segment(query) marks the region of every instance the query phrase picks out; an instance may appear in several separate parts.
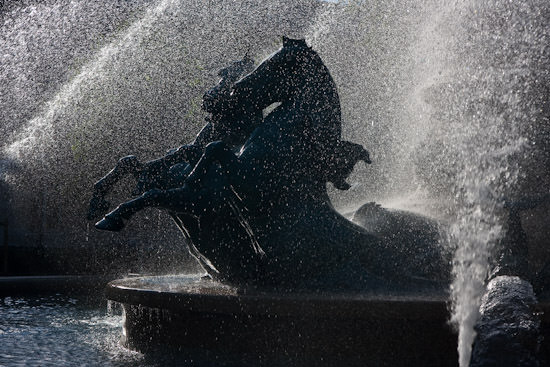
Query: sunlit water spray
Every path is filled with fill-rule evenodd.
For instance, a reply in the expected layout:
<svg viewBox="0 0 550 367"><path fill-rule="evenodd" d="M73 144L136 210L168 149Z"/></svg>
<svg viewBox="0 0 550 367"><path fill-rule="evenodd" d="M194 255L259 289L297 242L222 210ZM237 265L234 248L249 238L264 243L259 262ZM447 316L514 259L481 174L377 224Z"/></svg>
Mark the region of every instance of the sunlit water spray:
<svg viewBox="0 0 550 367"><path fill-rule="evenodd" d="M441 154L444 163L426 157L435 173L436 185L453 194L452 217L448 238L455 253L453 260L453 281L451 287L452 322L459 331L458 346L460 367L469 366L475 334L474 326L479 316L479 308L490 270L490 263L495 247L504 235L503 226L506 216L503 206L505 200L514 200L535 190L528 174L537 164L532 158L537 152L532 149L536 139L533 132L541 129L545 116L540 107L537 78L544 75L543 62L538 54L547 37L542 35L540 10L548 11L548 5L493 1L487 2L465 1L440 9L438 13L441 24L438 28L441 37L434 38L441 46L434 48L440 52L446 71L438 84L433 86L426 98L435 108L430 118L439 120L440 126L426 154Z"/></svg>
<svg viewBox="0 0 550 367"><path fill-rule="evenodd" d="M266 2L261 6L252 2L228 3L164 0L153 2L143 15L120 31L116 38L99 48L33 117L20 122L2 154L31 167L37 175L43 175L51 185L43 185L56 202L49 210L58 221L50 225L65 231L80 224L87 198L82 192L123 154L135 153L149 159L191 138L203 122L199 100L205 89L215 83L215 71L249 51L258 58L280 46L279 36L304 37L319 53L334 76L342 100L345 138L363 144L371 153L374 163L367 168L359 166L350 181L357 184L347 193L332 196L339 208L370 200L413 206L411 195L424 203L439 203L435 212L450 222L448 247L455 252L452 289L453 321L459 330L460 366L468 366L481 294L483 294L492 250L502 235L501 214L503 198L536 189L545 179L536 162L544 167L549 158L534 148L548 144L547 101L549 39L547 21L550 7L546 2L458 1L443 5L427 1L344 2L339 4L324 4L320 11L316 2ZM56 213L59 206L67 207L66 216ZM529 181L533 176L543 177L541 182ZM86 229L80 237L89 239ZM10 105L3 98L2 107Z"/></svg>
<svg viewBox="0 0 550 367"><path fill-rule="evenodd" d="M49 217L48 230L58 237L50 241L60 246L86 242L83 219L93 183L122 156L135 153L142 161L163 155L166 150L190 141L203 125L205 116L200 109L201 98L205 90L217 82L217 70L242 57L247 52L256 57L277 46L282 34L299 38L319 3L315 1L303 1L290 4L276 1L262 3L251 1L233 3L162 0L152 2L113 35L100 47L92 48L77 73L71 73L70 80L57 85L58 91L38 109L32 118L14 122L0 148L0 174L13 190L19 207L14 222L23 223L33 216L24 210L34 210L32 201L36 192L44 192L43 217ZM175 245L179 239L176 230L166 235L156 231L157 240ZM42 56L39 50L29 56L28 60L40 60ZM0 102L8 113L13 106L3 98ZM92 232L88 240L101 242L101 236ZM10 93L26 93L25 89L14 88ZM31 36L21 29L20 40ZM15 51L24 46L17 44L11 47ZM23 10L20 17L27 20ZM52 78L52 85L60 81ZM62 212L58 211L59 206L66 209ZM18 168L9 170L10 164ZM62 23L51 26L64 27Z"/></svg>
<svg viewBox="0 0 550 367"><path fill-rule="evenodd" d="M29 121L16 135L14 141L5 148L8 158L19 160L30 159L29 155L46 161L48 150L59 138L58 134L63 132L57 124L76 104L83 103L78 101L87 92L82 89L88 89L113 81L108 78L115 78L118 74L118 65L115 64L118 54L129 49L136 50L137 46L143 42L143 38L148 34L156 21L173 1L169 0L162 0L156 5L147 10L144 16L132 24L127 31L116 40L100 49L92 60L82 67L80 72L69 82L63 85L55 97L46 103L43 112ZM74 126L78 125L80 121L70 121Z"/></svg>
<svg viewBox="0 0 550 367"><path fill-rule="evenodd" d="M373 155L373 165L354 178L365 183L359 192L352 192L352 198L336 198L336 202L355 203L370 198L396 206L418 207L407 198L414 197L425 205L435 202L426 212L445 220L450 226L441 244L453 253L453 280L451 288L452 322L458 329L460 366L468 366L475 334L474 330L494 248L503 235L503 204L505 199L512 199L537 189L532 183L537 164L533 158L546 149L536 131L545 132L544 87L538 87L539 80L548 80L545 71L546 63L540 53L548 39L542 16L548 13L548 5L526 3L462 1L451 3L395 1L377 5L352 3L346 8L334 8L322 13L311 34L312 42L318 42L322 56L330 55L328 63L334 69L344 105L345 133L365 145ZM541 144L542 150L533 149L535 144Z"/></svg>

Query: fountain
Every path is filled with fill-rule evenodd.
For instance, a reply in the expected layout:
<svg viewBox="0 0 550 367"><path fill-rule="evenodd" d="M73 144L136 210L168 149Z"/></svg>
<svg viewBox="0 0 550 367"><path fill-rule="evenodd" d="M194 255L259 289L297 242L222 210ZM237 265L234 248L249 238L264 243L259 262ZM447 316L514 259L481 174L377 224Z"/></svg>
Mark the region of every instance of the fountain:
<svg viewBox="0 0 550 367"><path fill-rule="evenodd" d="M193 143L171 150L165 157L143 164L132 156L121 159L115 168L97 183L90 205L90 217L109 210L105 196L112 185L129 171L137 178L136 198L122 204L104 216L95 226L100 230L120 231L136 213L150 206L168 210L186 238L189 250L208 272L201 278L150 277L115 281L109 285L108 297L123 304L126 313L125 340L128 346L145 351L168 345L198 349L225 359L234 354L240 359L271 360L284 351L284 363L310 363L315 360L343 363L359 363L368 357L372 362L419 363L426 360L443 366L451 342L434 347L434 341L398 353L390 353L375 342L365 343L366 335L380 331L371 323L382 322L389 334L382 343L408 330L403 336L407 341L415 337L408 322L400 323L372 310L379 307L381 293L384 310L408 318L421 318L423 323L441 313L443 289L448 285L449 264L438 245L438 225L432 220L412 213L391 211L371 203L362 206L352 217L364 227L356 226L334 211L326 192L327 181L343 191L352 188L346 181L358 160L371 163L369 153L359 145L341 140L340 102L333 79L316 52L303 41L283 38L283 46L248 74L240 78L250 61L247 57L220 71L221 82L203 96L203 108L212 115ZM497 270L513 276L526 277L527 251L517 210L510 210L509 232ZM510 305L513 319L518 308L505 299L515 297L517 286L508 287L509 282L493 280L490 290L505 295L488 296L492 303ZM478 340L474 364L489 360L483 353L495 354L497 350L485 347L482 336ZM439 308L426 314L416 308L418 303L426 307L439 297ZM453 340L443 330L440 316L434 337L438 340ZM205 328L215 331L216 338L197 338L198 331ZM349 316L364 332L348 330ZM526 358L536 362L537 343ZM516 323L521 324L529 315L529 308ZM417 310L411 315L403 311L403 307ZM537 323L534 319L532 332L537 336ZM274 104L278 105L267 113L263 110ZM525 293L535 303L532 290ZM311 310L308 316L302 315L305 308Z"/></svg>
<svg viewBox="0 0 550 367"><path fill-rule="evenodd" d="M402 329L419 330L409 322L401 323L380 313L383 308L394 309L388 313L427 320L417 306L425 303L438 311L440 326L433 336L444 335L443 290L449 270L439 251L433 229L423 234L422 222L430 222L418 215L412 230L393 236L398 230L390 228L390 236L379 236L347 220L333 209L326 191L327 181L342 191L352 188L346 181L358 160L371 164L369 153L360 145L341 140L340 102L333 79L317 53L303 41L283 37L283 46L249 73L239 79L250 62L245 58L220 71L221 81L203 96L203 108L212 115L193 143L174 149L162 158L142 164L133 156L123 158L106 176L97 182L90 204L90 218L108 211L107 192L124 174L130 172L137 178L136 198L121 204L95 224L99 230L120 231L136 213L150 206L167 210L185 235L189 250L208 272L201 278L150 277L115 281L108 288L108 298L122 303L126 313L125 336L127 345L142 351L169 344L184 348L194 347L221 356L236 354L241 358L272 358L277 354L289 363L304 363L319 359L329 361L387 360L390 353L374 341L365 346L365 333L371 334L376 330L368 324L380 323L391 330L384 342ZM430 360L443 360L453 342L436 349L430 344ZM440 302L435 307L420 296L427 289L439 291ZM416 352L406 349L408 362L427 355L415 345ZM355 213L356 221L375 220L367 209ZM198 338L197 331L206 328L213 331L217 337ZM375 295L374 291L395 293L396 299L391 300ZM413 214L389 215L397 220L412 220ZM350 321L361 325L362 333L348 328ZM261 112L274 103L278 105L267 114ZM403 291L415 286L415 295ZM393 353L394 358L403 359L403 355Z"/></svg>
<svg viewBox="0 0 550 367"><path fill-rule="evenodd" d="M186 346L210 357L312 362L319 360L404 364L429 359L436 365L469 365L473 346L472 365L489 364L500 344L488 338L496 328L509 337L519 329L527 342L519 353L536 365L548 359L548 318L534 310L546 310L548 262L548 187L547 31L548 5L544 2L461 1L447 6L427 2L393 1L381 3L297 1L290 6L273 1L260 5L246 1L243 5L164 0L129 2L108 17L110 35L101 40L88 34L80 40L50 44L27 36L27 45L12 51L27 27L17 19L30 19L29 24L46 24L56 16L42 17L42 4L5 22L2 34L10 51L2 55L2 79L13 80L0 101L5 123L0 128L11 137L3 143L0 164L1 189L6 189L11 232L22 241L38 241L46 252L78 246L92 255L86 266L123 249L145 255L141 244L170 250L158 257L143 255L141 264L157 262L161 273L179 272L185 262L192 270L205 268L213 279L196 276L140 277L112 282L107 291L110 298L126 304L127 346L148 351L162 345ZM201 98L222 66L246 54L258 60L277 48L281 33L305 39L330 70L342 104L342 134L335 139L315 133L321 147L319 164L308 157L294 189L283 191L289 209L275 206L266 217L277 218L270 229L256 219L263 205L246 202L246 211L223 183L214 191L211 178L197 176L193 191L208 181L209 194L235 204L218 207L225 216L210 215L199 229L191 219L171 210L198 261L187 255L180 235L168 218L147 210L128 221L126 213L115 213L98 226L112 230L125 224L129 229L117 236L92 230L81 220L87 204L81 191L120 156L158 157L165 148L179 146L196 134L209 111L200 111ZM312 188L306 177L320 173L346 140L369 149L373 165L358 164L345 181L314 177L322 184L299 206L297 186ZM119 164L119 173L134 172L139 184L136 193L161 185L161 190L183 184L190 169L181 164L168 172L160 162L143 163L130 157ZM534 203L513 214L525 233L528 272L510 271L508 251L509 204L517 205L527 198ZM79 60L88 50L78 48L69 70L23 67L48 58L34 56L40 52L64 61L64 54L49 51L90 40L88 59ZM194 143L204 149L210 141L223 140L232 152L252 131L219 136L207 132ZM251 130L285 109L260 106L247 117ZM349 249L357 251L359 242L378 249L354 264ZM106 210L106 185L92 191L98 212ZM499 310L507 310L524 329L503 328ZM127 201L130 183L125 180L110 201ZM117 31L111 30L118 14L136 11ZM97 14L99 9L80 9L74 1L71 14ZM284 265L274 261L286 253L292 255ZM334 251L317 253L327 245L336 243ZM205 327L212 331L209 339L199 338ZM279 187L267 187L268 193L280 195ZM171 152L165 158L179 161L178 152ZM232 245L241 245L242 253L231 253ZM294 233L283 229L297 222ZM64 13L62 5L50 14ZM449 318L459 337L447 325ZM243 264L231 259L250 259ZM108 262L99 270L111 269Z"/></svg>

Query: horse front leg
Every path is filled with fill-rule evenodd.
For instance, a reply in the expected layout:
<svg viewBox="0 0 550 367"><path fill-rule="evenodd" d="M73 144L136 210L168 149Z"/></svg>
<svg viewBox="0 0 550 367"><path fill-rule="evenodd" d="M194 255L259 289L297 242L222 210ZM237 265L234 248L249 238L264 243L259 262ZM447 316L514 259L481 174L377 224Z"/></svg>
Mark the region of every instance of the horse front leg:
<svg viewBox="0 0 550 367"><path fill-rule="evenodd" d="M148 207L154 207L164 209L176 213L185 213L193 215L198 215L205 210L205 206L210 204L203 199L204 194L195 191L186 186L180 188L167 190L153 189L146 192L139 197L121 204L115 209L109 213L101 220L96 223L95 227L100 230L119 231L125 226L125 221L130 220L133 215L142 210Z"/></svg>
<svg viewBox="0 0 550 367"><path fill-rule="evenodd" d="M165 190L182 186L185 179L202 154L203 146L192 144L190 145L183 145L178 148L171 151L161 158L144 163L142 168L136 175L137 185L131 195L138 196L152 189L156 188Z"/></svg>
<svg viewBox="0 0 550 367"><path fill-rule="evenodd" d="M115 184L126 175L130 173L136 175L142 167L142 165L136 157L131 155L122 158L118 161L115 167L102 178L94 184L94 188L90 202L87 216L88 220L92 220L107 211L110 205L110 204L105 198L106 194L110 191Z"/></svg>

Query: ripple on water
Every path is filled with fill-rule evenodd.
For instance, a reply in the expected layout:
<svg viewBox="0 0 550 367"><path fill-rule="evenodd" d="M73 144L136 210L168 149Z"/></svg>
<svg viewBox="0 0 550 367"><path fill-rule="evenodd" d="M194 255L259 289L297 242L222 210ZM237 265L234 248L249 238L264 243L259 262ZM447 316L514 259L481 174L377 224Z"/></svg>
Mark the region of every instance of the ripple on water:
<svg viewBox="0 0 550 367"><path fill-rule="evenodd" d="M107 313L107 309L89 305L83 300L59 295L43 297L6 297L0 300L0 366L134 366L138 364L144 366L154 366L145 361L142 354L130 351L121 346L119 342L122 324L122 316Z"/></svg>

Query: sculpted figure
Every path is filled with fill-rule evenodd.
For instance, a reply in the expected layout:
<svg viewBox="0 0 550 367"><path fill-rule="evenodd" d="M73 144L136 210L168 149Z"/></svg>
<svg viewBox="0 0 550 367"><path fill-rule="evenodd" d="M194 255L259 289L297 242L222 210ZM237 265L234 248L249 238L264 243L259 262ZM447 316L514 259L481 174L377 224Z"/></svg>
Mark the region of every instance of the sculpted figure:
<svg viewBox="0 0 550 367"><path fill-rule="evenodd" d="M88 219L92 220L107 212L110 204L105 197L114 185L127 174L131 174L136 178L137 184L133 194L139 195L153 188L163 189L180 186L202 154L205 147L208 143L215 141L223 141L229 146L234 148L241 145L250 134L253 129L262 121L261 111L239 110L226 108L224 104L230 92L232 84L245 74L253 69L254 61L246 54L243 59L232 63L218 72L218 76L221 78L218 84L204 94L202 109L212 115L206 118L206 124L191 144L186 144L171 150L162 158L143 163L136 157L132 155L121 158L113 169L104 177L95 183L92 198L89 206Z"/></svg>
<svg viewBox="0 0 550 367"><path fill-rule="evenodd" d="M135 213L146 207L155 207L169 211L188 240L190 250L212 276L234 283L285 289L307 288L311 290L336 289L365 289L423 277L428 281L439 279L439 274L424 274L422 269L415 268L411 256L427 256L423 254L411 254L406 257L391 243L344 218L334 210L327 195L326 184L331 181L337 188L345 190L351 186L345 181L359 160L370 163L369 153L360 145L341 140L340 103L335 83L318 54L303 41L283 38L283 47L260 64L255 70L232 85L231 92L213 103L206 102L205 107L228 116L259 116L265 108L275 103L280 104L259 123L248 125L239 131L244 131L253 126L253 130L237 152L225 139L207 145L189 175L175 187L164 188L160 185L117 207L95 225L98 229L119 231Z"/></svg>

